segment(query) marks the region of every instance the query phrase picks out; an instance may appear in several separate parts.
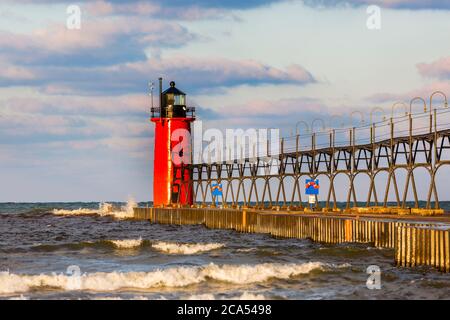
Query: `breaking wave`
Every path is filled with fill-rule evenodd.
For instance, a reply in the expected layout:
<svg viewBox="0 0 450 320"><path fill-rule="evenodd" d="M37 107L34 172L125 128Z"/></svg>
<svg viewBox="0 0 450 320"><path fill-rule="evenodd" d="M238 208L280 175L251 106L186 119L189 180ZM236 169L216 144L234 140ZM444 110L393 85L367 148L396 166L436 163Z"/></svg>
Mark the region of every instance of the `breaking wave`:
<svg viewBox="0 0 450 320"><path fill-rule="evenodd" d="M109 240L116 248L123 249L129 249L139 247L144 243L144 240L141 238L137 239L133 239L119 240Z"/></svg>
<svg viewBox="0 0 450 320"><path fill-rule="evenodd" d="M179 254L188 255L200 253L218 249L222 248L226 245L219 243L210 243L204 244L200 243L186 244L182 244L166 242L157 242L153 244L152 243L152 247L159 251L170 254Z"/></svg>
<svg viewBox="0 0 450 320"><path fill-rule="evenodd" d="M164 287L184 287L212 280L240 285L265 282L271 279L287 279L309 273L314 270L324 270L337 267L336 266L319 262L310 262L298 264L290 264L268 263L252 265L218 265L211 263L207 265L195 267L177 267L147 272L134 272L122 273L118 272L104 273L103 272L84 274L78 277L64 274L47 274L33 275L13 274L9 272L0 272L0 294L11 294L27 292L37 288L50 288L60 290L80 290L100 292L108 292L129 289L136 289L140 290Z"/></svg>
<svg viewBox="0 0 450 320"><path fill-rule="evenodd" d="M141 247L149 247L166 254L177 254L190 255L215 250L224 247L224 244L216 243L208 243L204 244L200 243L182 244L171 242L162 242L160 241L152 243L152 241L144 239L141 237L136 239L117 239L93 241L88 241L72 243L54 244L42 244L31 247L30 249L34 251L51 252L62 250L81 250L85 248L110 249L133 249ZM17 250L17 249L12 252L21 252L26 251L25 249Z"/></svg>
<svg viewBox="0 0 450 320"><path fill-rule="evenodd" d="M85 248L110 249L112 248L117 249L128 249L135 248L143 246L149 246L151 245L150 241L140 238L136 239L123 239L111 240L89 241L79 242L75 243L55 244L43 244L32 247L31 250L47 252L50 252L62 250L81 250Z"/></svg>
<svg viewBox="0 0 450 320"><path fill-rule="evenodd" d="M196 294L188 296L181 297L182 300L268 300L263 294L258 294L250 293L245 291L242 294L229 297L229 298L222 297L207 293L207 294ZM163 296L157 297L148 297L140 295L140 296L125 297L117 296L105 296L93 297L89 299L96 300L157 300L167 300L167 298ZM8 300L29 300L31 299L23 295L15 296L8 298Z"/></svg>
<svg viewBox="0 0 450 320"><path fill-rule="evenodd" d="M263 294L257 294L245 291L240 294L238 293L229 297L225 297L208 293L204 294L196 294L185 296L180 297L181 300L268 300ZM93 300L166 300L170 299L164 296L154 297L149 297L140 295L140 296L125 297L117 296L112 296L94 297Z"/></svg>
<svg viewBox="0 0 450 320"><path fill-rule="evenodd" d="M102 203L99 205L99 209L93 209L81 208L73 210L59 209L55 209L51 212L55 215L64 216L77 216L90 215L109 216L113 217L117 219L129 219L134 217L133 208L137 206L137 203L131 198L124 207L118 208L114 207L111 203Z"/></svg>
<svg viewBox="0 0 450 320"><path fill-rule="evenodd" d="M261 294L257 294L246 292L244 292L240 295L233 296L229 298L226 298L228 300L266 300L265 296ZM226 299L224 298L216 296L213 294L201 294L197 295L193 295L186 297L185 296L185 300L224 300Z"/></svg>
<svg viewBox="0 0 450 320"><path fill-rule="evenodd" d="M94 297L93 300L151 300L147 297L143 296L136 296L128 298L119 297L111 296L113 297L108 296L106 297Z"/></svg>
<svg viewBox="0 0 450 320"><path fill-rule="evenodd" d="M101 212L103 204L101 204L99 209L98 210L92 209L81 208L73 210L61 209L56 209L52 210L53 215L69 216L88 215L96 215L100 213L98 212Z"/></svg>

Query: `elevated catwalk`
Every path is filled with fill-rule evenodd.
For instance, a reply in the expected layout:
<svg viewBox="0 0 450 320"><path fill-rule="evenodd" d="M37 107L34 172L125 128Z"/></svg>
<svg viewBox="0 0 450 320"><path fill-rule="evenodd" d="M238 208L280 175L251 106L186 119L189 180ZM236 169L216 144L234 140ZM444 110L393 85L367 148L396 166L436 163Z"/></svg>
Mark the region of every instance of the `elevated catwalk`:
<svg viewBox="0 0 450 320"><path fill-rule="evenodd" d="M270 146L251 144L245 145L239 157L228 159L221 157L215 159L209 155L200 162L191 164L192 178L183 182L193 192L193 203L204 205L210 202L218 202L223 206L235 207L241 204L248 207L253 206L259 208L278 206L288 209L298 210L308 206L303 190L306 179L320 179L322 185L321 208L316 200L315 210L338 211L338 202L344 202L347 210L355 206L382 207L381 213L389 213L392 204L401 209L398 213L407 214L410 207L412 215L423 209L422 214L443 214L439 202L448 195L448 189L442 186L442 177L450 164L450 111L445 93L438 91L431 95L428 108L424 99L424 112L412 113L413 98L407 115L392 117L376 123L372 123L359 127L331 129L283 138L274 145L279 146L272 151ZM223 185L223 196L217 200L211 191L213 185L218 183ZM437 108L433 107L433 97L440 93L444 98L444 107ZM230 150L224 150L220 155L228 155Z"/></svg>

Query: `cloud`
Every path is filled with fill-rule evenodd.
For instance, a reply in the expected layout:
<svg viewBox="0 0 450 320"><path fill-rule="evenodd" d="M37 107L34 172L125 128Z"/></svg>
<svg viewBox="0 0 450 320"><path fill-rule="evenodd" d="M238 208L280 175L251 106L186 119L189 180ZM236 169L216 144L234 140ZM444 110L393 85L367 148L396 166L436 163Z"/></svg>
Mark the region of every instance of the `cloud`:
<svg viewBox="0 0 450 320"><path fill-rule="evenodd" d="M445 57L437 60L430 63L421 63L417 64L417 68L420 74L424 77L441 79L442 80L450 79L450 55L449 57Z"/></svg>
<svg viewBox="0 0 450 320"><path fill-rule="evenodd" d="M177 80L182 88L191 93L201 92L212 88L238 86L244 84L254 85L267 84L290 84L305 85L316 81L311 73L299 65L291 65L282 70L253 60L233 60L222 58L197 58L179 55L168 58L155 58L142 61L120 64L112 66L83 67L69 66L29 66L27 71L35 77L30 79L18 79L14 82L0 77L0 85L8 86L15 85L23 85L39 87L48 93L96 94L101 95L110 94L114 95L138 93L148 92L147 84L150 79L156 79L159 75L168 80Z"/></svg>
<svg viewBox="0 0 450 320"><path fill-rule="evenodd" d="M320 115L322 116L329 113L329 107L324 104L321 100L307 97L298 98L273 100L258 99L249 101L244 104L233 106L225 106L215 111L223 117L229 117L233 118L238 117L255 119L256 118L268 118L266 119L283 118L285 117L290 119L300 114L305 115L312 114L316 116Z"/></svg>
<svg viewBox="0 0 450 320"><path fill-rule="evenodd" d="M177 11L182 12L188 8L209 9L240 10L245 10L278 3L290 1L291 0L248 0L244 1L238 0L178 0L164 1L161 6L162 1L154 0L143 1L141 0L98 0L94 2L99 10L108 13L113 12L115 7L120 9L119 12L136 11L139 7L142 14L160 13L163 9L167 8L168 12L172 12L172 16L177 16ZM379 5L386 8L419 10L422 9L450 9L450 2L443 0L302 0L304 4L313 7L357 6ZM67 0L14 0L15 3L29 3L40 4L63 3L71 3ZM86 3L93 1L85 1L87 0L78 2Z"/></svg>
<svg viewBox="0 0 450 320"><path fill-rule="evenodd" d="M367 97L366 100L373 103L382 104L387 104L387 107L391 107L395 102L403 102L409 107L411 100L416 97L420 97L424 99L427 105L427 109L429 110L429 100L430 96L433 92L440 91L447 95L447 97L450 97L450 83L446 81L436 81L431 83L415 89L406 92L400 93L390 93L386 92L382 93L377 93ZM433 108L438 106L442 106L443 98L441 95L436 95L433 99ZM413 106L414 110L421 110L423 103L419 100L415 100Z"/></svg>
<svg viewBox="0 0 450 320"><path fill-rule="evenodd" d="M446 80L450 79L450 57L444 57L429 63L418 63L416 66L419 73L422 77L433 79L434 81L417 88L401 93L390 93L386 92L376 93L365 98L368 101L378 103L386 103L390 102L393 103L397 101L402 101L409 102L416 97L422 97L428 102L431 94L436 91L440 91L446 94L450 94L450 82L446 81Z"/></svg>
<svg viewBox="0 0 450 320"><path fill-rule="evenodd" d="M437 9L450 10L450 2L446 1L438 0L304 0L305 4L312 7L346 7L351 6L355 7L362 6L377 5L384 8L399 9L421 10L424 9Z"/></svg>
<svg viewBox="0 0 450 320"><path fill-rule="evenodd" d="M277 3L289 1L290 0L248 0L244 1L230 0L225 1L221 0L172 0L168 1L152 0L83 0L76 2L81 5L82 12L86 11L91 16L130 16L128 15L151 17L169 20L196 20L217 18L232 17L236 19L232 11L235 10L246 10L265 6ZM74 3L68 0L7 0L5 2L29 4L40 4L44 5L55 4L64 4L69 5Z"/></svg>
<svg viewBox="0 0 450 320"><path fill-rule="evenodd" d="M182 47L191 42L202 38L177 22L170 20L164 21L137 15L132 18L124 16L89 17L82 21L82 30L68 30L64 24L50 24L46 27L34 30L31 34L20 34L0 30L0 66L6 65L6 72L0 75L0 85L5 87L22 86L37 87L46 94L119 95L146 92L149 79L155 79L159 76L176 80L183 84L184 88L192 93L218 89L246 84L252 85L269 84L293 84L304 85L315 82L313 75L300 65L290 65L283 69L274 67L254 60L233 60L222 58L200 58L181 55L163 58L160 54L148 57L147 51L157 51L171 47ZM94 3L100 11L110 15L110 6L144 6L144 11L151 12L153 7L145 3L112 2L108 4L104 1ZM199 2L204 5L208 3Z"/></svg>
<svg viewBox="0 0 450 320"><path fill-rule="evenodd" d="M121 6L134 5L148 11L152 12L154 11L148 8L163 8L165 7L173 9L177 8L181 10L187 7L218 8L235 9L246 9L258 7L275 3L289 1L287 0L248 0L244 1L238 0L229 0L225 1L221 0L172 0L168 1L150 0L94 0L96 1L88 0L81 0L80 3L97 3L97 5L105 7L105 10L115 5ZM37 4L39 4L73 3L68 0L6 0L6 2Z"/></svg>
<svg viewBox="0 0 450 320"><path fill-rule="evenodd" d="M83 97L71 96L16 97L0 100L2 108L2 116L0 120L1 141L5 143L26 142L30 143L45 137L46 141L99 139L113 136L124 137L141 137L150 135L150 125L147 121L149 105L148 97L127 95L116 97Z"/></svg>
<svg viewBox="0 0 450 320"><path fill-rule="evenodd" d="M162 74L169 78L178 79L189 87L207 88L211 87L232 86L247 84L255 85L268 83L273 84L282 84L289 83L301 85L316 82L311 73L299 65L292 65L285 68L284 70L267 65L254 60L233 60L222 58L196 58L179 55L165 59L155 60L150 59L145 62L130 63L126 67L129 71L147 74Z"/></svg>
<svg viewBox="0 0 450 320"><path fill-rule="evenodd" d="M355 115L352 120L351 113L356 109L351 106L341 105L330 105L318 98L304 97L298 98L273 100L261 99L250 100L244 103L236 105L228 105L218 108L198 108L198 119L204 121L204 126L222 129L231 128L279 128L285 136L293 133L296 129L301 130L302 134L306 132L306 126L309 130L313 125L316 130L320 130L324 125L326 129L333 128L340 128L343 126L349 127L356 124L359 119L360 115ZM370 108L362 108L360 105L356 110L362 111L367 110L363 117L367 121L369 117ZM374 119L382 118L380 114L374 114Z"/></svg>
<svg viewBox="0 0 450 320"><path fill-rule="evenodd" d="M187 20L197 20L221 17L225 17L227 14L227 10L219 8L200 7L196 5L190 5L187 3L180 5L178 8L174 9L172 2L168 2L163 5L161 3L149 2L140 2L114 3L106 1L95 1L84 4L86 5L84 6L89 14L93 16L107 16L111 15L122 16L138 16L155 17L168 19Z"/></svg>
<svg viewBox="0 0 450 320"><path fill-rule="evenodd" d="M144 93L139 95L107 96L76 96L54 95L38 97L18 96L0 100L3 114L35 114L39 113L43 114L74 115L88 115L110 117L127 115L132 116L144 116L149 109L150 99Z"/></svg>
<svg viewBox="0 0 450 320"><path fill-rule="evenodd" d="M141 18L129 19L122 17L115 17L90 20L84 21L81 30L69 30L62 24L53 24L47 27L36 30L31 34L20 34L4 31L0 32L0 57L7 59L12 63L24 65L73 66L87 66L112 65L123 62L141 61L146 59L145 49L151 47L158 48L177 47L182 46L194 40L196 36L176 22L156 21Z"/></svg>
<svg viewBox="0 0 450 320"><path fill-rule="evenodd" d="M0 77L0 81L12 81L31 80L35 78L35 76L32 71L26 68L19 66L10 64L3 59L0 59L0 71L1 69Z"/></svg>

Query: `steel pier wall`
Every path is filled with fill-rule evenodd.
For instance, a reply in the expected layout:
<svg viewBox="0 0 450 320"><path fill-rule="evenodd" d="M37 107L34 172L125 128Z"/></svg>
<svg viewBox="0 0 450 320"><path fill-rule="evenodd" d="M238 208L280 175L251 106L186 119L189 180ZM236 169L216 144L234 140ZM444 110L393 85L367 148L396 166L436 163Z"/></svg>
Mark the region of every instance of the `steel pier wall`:
<svg viewBox="0 0 450 320"><path fill-rule="evenodd" d="M135 218L148 220L153 223L182 225L186 224L191 225L202 224L209 228L226 229L232 229L241 232L264 233L277 237L308 239L326 244L351 243L369 243L376 247L394 249L396 265L404 267L413 267L422 265L435 267L444 272L450 272L450 249L449 236L450 230L436 224L403 223L392 220L388 221L374 218L336 217L300 214L267 212L251 210L222 209L210 208L135 208Z"/></svg>

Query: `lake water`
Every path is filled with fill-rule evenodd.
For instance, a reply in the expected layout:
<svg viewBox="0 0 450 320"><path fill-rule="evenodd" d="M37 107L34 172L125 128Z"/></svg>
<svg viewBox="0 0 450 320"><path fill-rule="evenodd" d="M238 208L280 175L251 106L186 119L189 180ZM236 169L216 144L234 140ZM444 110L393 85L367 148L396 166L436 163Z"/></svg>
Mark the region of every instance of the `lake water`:
<svg viewBox="0 0 450 320"><path fill-rule="evenodd" d="M151 224L147 221L131 220L133 203L112 203L108 205L97 203L2 203L0 207L0 299L391 299L450 299L450 276L431 269L401 269L394 266L394 250L377 249L365 244L324 245L307 240L287 239L276 239L268 235L240 233L228 230L214 230L199 226L176 226ZM369 275L365 272L370 265L378 265L381 270L381 290L369 290L365 284Z"/></svg>

